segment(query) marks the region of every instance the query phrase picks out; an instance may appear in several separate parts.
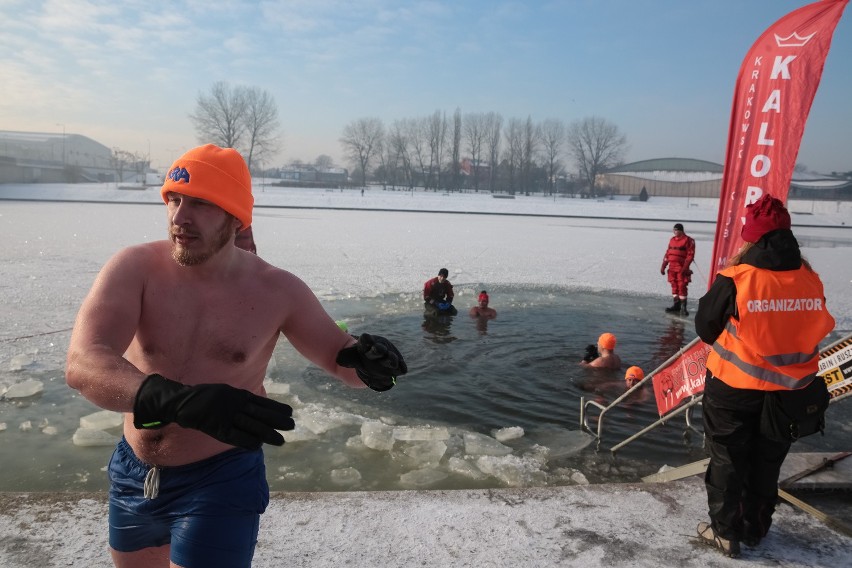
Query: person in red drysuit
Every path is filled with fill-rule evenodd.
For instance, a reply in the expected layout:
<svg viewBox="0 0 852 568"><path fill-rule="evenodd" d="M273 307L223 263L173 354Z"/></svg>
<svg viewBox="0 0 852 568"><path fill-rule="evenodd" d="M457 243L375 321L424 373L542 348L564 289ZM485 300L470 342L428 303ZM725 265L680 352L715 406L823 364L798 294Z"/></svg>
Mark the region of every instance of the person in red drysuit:
<svg viewBox="0 0 852 568"><path fill-rule="evenodd" d="M695 252L695 242L693 238L686 235L682 223L676 223L673 228L673 236L670 240L661 267L661 274L665 275L668 266L668 281L672 286L673 305L665 309L666 312L687 316L687 288L691 278L692 272L689 267L693 261Z"/></svg>

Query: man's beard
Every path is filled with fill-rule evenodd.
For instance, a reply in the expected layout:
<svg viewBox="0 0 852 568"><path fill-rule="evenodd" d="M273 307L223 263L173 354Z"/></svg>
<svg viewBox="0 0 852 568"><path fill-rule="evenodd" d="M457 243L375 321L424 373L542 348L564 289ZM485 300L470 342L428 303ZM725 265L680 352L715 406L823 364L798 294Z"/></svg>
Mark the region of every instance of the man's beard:
<svg viewBox="0 0 852 568"><path fill-rule="evenodd" d="M170 238L172 241L172 257L180 266L194 266L199 265L205 262L224 247L230 240L234 233L230 230L230 218L225 218L222 224L213 235L213 241L209 247L205 250L197 252L193 252L187 249L180 247L174 240L174 235L184 233L175 229L170 229Z"/></svg>

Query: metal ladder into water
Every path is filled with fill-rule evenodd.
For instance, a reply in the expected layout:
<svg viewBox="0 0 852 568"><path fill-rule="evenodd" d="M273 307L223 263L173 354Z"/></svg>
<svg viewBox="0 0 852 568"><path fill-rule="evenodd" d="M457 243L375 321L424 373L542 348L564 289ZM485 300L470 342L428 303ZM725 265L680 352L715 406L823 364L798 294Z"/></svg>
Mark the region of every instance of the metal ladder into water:
<svg viewBox="0 0 852 568"><path fill-rule="evenodd" d="M850 334L823 349L820 354L820 373L834 392L829 404L833 404L852 395L852 341L852 334ZM605 420L605 416L619 405L635 391L641 388L659 372L680 357L701 339L696 337L639 382L629 389L607 406L601 404L593 400L580 399L580 424L582 429L596 438L597 450L601 449ZM685 424L684 437L691 431L703 436L703 429L696 428L692 422L692 413L695 407L702 403L703 395L699 394L693 396L686 402L629 437L609 448L610 452L614 454L621 448L641 437L650 431L681 415L684 416ZM600 410L597 420L597 426L594 430L590 424L590 412L593 408ZM823 362L833 357L837 360L832 361L832 366L823 368Z"/></svg>

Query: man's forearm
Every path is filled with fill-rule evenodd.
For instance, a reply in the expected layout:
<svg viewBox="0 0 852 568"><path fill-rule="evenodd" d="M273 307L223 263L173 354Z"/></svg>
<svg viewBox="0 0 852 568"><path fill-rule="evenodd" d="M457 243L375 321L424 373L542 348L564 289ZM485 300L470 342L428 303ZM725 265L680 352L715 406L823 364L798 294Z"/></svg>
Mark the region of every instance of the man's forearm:
<svg viewBox="0 0 852 568"><path fill-rule="evenodd" d="M101 408L121 412L131 412L135 395L146 375L121 356L117 356L106 347L91 347L84 352L76 351L69 351L66 367L66 382L72 388L79 391L86 399Z"/></svg>

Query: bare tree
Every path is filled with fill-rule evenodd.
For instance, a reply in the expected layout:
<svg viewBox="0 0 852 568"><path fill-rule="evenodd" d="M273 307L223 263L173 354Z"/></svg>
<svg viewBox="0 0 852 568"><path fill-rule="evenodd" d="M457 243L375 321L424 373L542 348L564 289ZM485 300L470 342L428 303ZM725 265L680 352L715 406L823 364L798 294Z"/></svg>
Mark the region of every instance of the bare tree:
<svg viewBox="0 0 852 568"><path fill-rule="evenodd" d="M427 173L428 165L431 155L429 140L429 116L417 119L412 119L406 123L409 130L408 135L412 165L412 169L416 168L416 175L413 176L418 178L418 182L425 187L428 182Z"/></svg>
<svg viewBox="0 0 852 568"><path fill-rule="evenodd" d="M458 107L453 114L453 139L451 165L452 179L452 189L458 190L460 187L460 155L461 149L462 127L461 111Z"/></svg>
<svg viewBox="0 0 852 568"><path fill-rule="evenodd" d="M332 157L325 154L321 154L315 159L314 164L317 168L323 169L327 170L334 167L334 162Z"/></svg>
<svg viewBox="0 0 852 568"><path fill-rule="evenodd" d="M464 135L471 158L472 165L473 185L474 190L478 192L478 187L479 175L482 164L482 151L486 140L487 132L487 119L485 114L481 113L467 113L463 120L463 127Z"/></svg>
<svg viewBox="0 0 852 568"><path fill-rule="evenodd" d="M532 121L529 115L523 126L522 136L521 157L520 167L521 171L521 187L523 191L529 193L533 188L533 170L535 166L534 158L537 152L540 134L538 127Z"/></svg>
<svg viewBox="0 0 852 568"><path fill-rule="evenodd" d="M506 144L503 157L505 162L508 175L508 192L515 193L522 165L523 149L524 142L523 138L524 130L524 124L520 119L511 118L504 133Z"/></svg>
<svg viewBox="0 0 852 568"><path fill-rule="evenodd" d="M392 152L392 162L400 169L403 179L407 184L409 188L413 187L413 182L411 172L411 164L409 147L410 145L409 136L410 128L410 120L397 120L393 122L388 132L386 144Z"/></svg>
<svg viewBox="0 0 852 568"><path fill-rule="evenodd" d="M573 122L568 129L567 141L569 150L577 165L579 174L588 185L589 191L592 196L596 195L596 188L595 184L598 174L619 163L627 149L626 137L620 133L617 126L602 118L592 116Z"/></svg>
<svg viewBox="0 0 852 568"><path fill-rule="evenodd" d="M110 159L112 167L116 174L116 181L120 183L124 181L124 175L125 171L132 172L138 175L144 173L149 163L142 156L137 153L133 153L117 148L113 148Z"/></svg>
<svg viewBox="0 0 852 568"><path fill-rule="evenodd" d="M245 118L247 105L246 88L237 86L233 88L225 81L219 81L212 86L209 94L199 93L195 112L190 115L190 119L196 130L199 141L213 143L221 147L238 149L239 144L245 132Z"/></svg>
<svg viewBox="0 0 852 568"><path fill-rule="evenodd" d="M366 177L371 159L381 151L384 135L384 127L380 118L361 118L352 122L345 127L340 142L348 158L360 167L362 178L362 186L366 187Z"/></svg>
<svg viewBox="0 0 852 568"><path fill-rule="evenodd" d="M486 142L488 149L488 156L490 164L489 173L489 188L492 193L496 189L497 171L500 152L500 145L502 125L503 120L500 114L493 112L489 112L486 116Z"/></svg>
<svg viewBox="0 0 852 568"><path fill-rule="evenodd" d="M278 132L280 127L277 106L274 99L268 92L257 87L243 88L245 98L244 127L246 138L244 152L249 170L251 171L253 161L261 162L267 157L278 150Z"/></svg>
<svg viewBox="0 0 852 568"><path fill-rule="evenodd" d="M428 119L428 138L430 149L430 161L426 187L433 187L436 189L440 187L441 179L440 179L448 127L446 115L437 109Z"/></svg>
<svg viewBox="0 0 852 568"><path fill-rule="evenodd" d="M560 158L566 139L566 131L564 122L561 119L552 118L543 120L540 128L541 134L541 139L542 155L547 174L548 189L550 194L554 194L554 186L557 176L563 172L563 166Z"/></svg>

